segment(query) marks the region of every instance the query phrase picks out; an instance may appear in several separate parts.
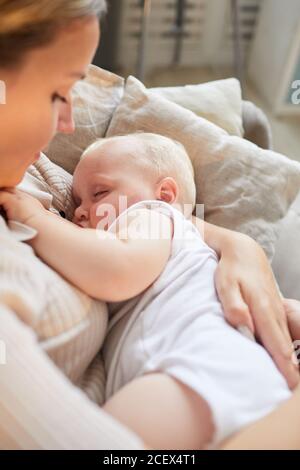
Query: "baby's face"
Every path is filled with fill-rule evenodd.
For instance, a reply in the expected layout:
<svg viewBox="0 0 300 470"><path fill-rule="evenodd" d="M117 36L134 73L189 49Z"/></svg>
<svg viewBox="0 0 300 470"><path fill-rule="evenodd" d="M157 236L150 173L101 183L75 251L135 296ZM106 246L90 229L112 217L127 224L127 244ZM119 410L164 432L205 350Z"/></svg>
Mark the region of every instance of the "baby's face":
<svg viewBox="0 0 300 470"><path fill-rule="evenodd" d="M155 179L154 172L149 172L149 174L132 160L134 154L138 160L140 149L139 144L133 139L128 136L118 140L106 143L93 149L84 156L75 169L73 180L73 195L76 206L73 222L84 228L94 228L98 227L106 230L119 214L135 203L145 199L155 199Z"/></svg>

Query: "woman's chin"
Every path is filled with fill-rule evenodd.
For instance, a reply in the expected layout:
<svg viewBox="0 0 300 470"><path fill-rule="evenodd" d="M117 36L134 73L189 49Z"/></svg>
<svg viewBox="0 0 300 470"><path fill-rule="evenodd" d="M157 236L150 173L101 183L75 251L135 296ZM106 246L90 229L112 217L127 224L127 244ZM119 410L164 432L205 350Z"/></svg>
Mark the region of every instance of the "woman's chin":
<svg viewBox="0 0 300 470"><path fill-rule="evenodd" d="M14 187L21 183L29 166L35 163L40 157L41 153L39 152L38 152L29 160L26 166L27 167L18 168L18 171L14 171L14 174L6 175L1 175L0 178L0 188L7 187Z"/></svg>
<svg viewBox="0 0 300 470"><path fill-rule="evenodd" d="M33 154L32 153L29 160L28 158L28 161L26 169L26 171L28 167L38 161L41 155L41 152L37 152Z"/></svg>
<svg viewBox="0 0 300 470"><path fill-rule="evenodd" d="M0 189L5 188L13 188L20 184L24 176L23 174L22 176L18 177L17 178L15 174L14 177L10 177L2 179L1 177L0 182Z"/></svg>

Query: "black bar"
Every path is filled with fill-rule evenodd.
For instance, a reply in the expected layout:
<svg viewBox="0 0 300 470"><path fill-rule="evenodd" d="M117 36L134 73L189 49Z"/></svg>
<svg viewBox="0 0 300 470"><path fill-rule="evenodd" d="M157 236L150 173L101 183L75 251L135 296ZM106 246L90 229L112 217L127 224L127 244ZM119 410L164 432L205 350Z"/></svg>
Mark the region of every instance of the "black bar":
<svg viewBox="0 0 300 470"><path fill-rule="evenodd" d="M282 452L278 451L275 453L271 451L235 451L231 452L219 451L174 451L170 450L166 451L123 451L118 451L22 451L0 451L0 464L2 469L4 464L19 464L23 466L29 463L31 469L34 464L42 465L65 464L74 464L78 465L82 464L84 469L104 468L110 465L117 466L121 466L125 468L138 468L145 465L150 469L153 465L190 466L194 467L199 466L211 470L211 463L220 464L220 469L224 468L228 462L239 464L239 468L247 462L247 466L258 463L261 467L262 463L269 468L273 457L276 458L276 462L277 466L282 464L285 469L288 463L287 460L295 460L296 465L300 466L296 460L297 456L296 452Z"/></svg>

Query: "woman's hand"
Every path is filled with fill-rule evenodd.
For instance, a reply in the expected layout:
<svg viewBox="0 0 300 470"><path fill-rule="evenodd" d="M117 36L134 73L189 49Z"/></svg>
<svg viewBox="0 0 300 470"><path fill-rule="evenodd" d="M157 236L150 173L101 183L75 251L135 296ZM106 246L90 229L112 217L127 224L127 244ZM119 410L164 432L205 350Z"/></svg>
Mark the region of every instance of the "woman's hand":
<svg viewBox="0 0 300 470"><path fill-rule="evenodd" d="M227 321L235 328L248 327L266 349L273 358L278 368L285 377L290 387L294 388L299 382L298 366L292 361L294 351L282 299L278 290L270 265L262 248L251 238L243 234L212 225L194 217L193 222L203 237L206 243L218 253L219 261L215 278L216 287L224 312Z"/></svg>
<svg viewBox="0 0 300 470"><path fill-rule="evenodd" d="M227 320L233 327L247 326L255 335L273 358L277 366L285 377L290 387L294 388L299 382L298 366L292 362L293 348L284 307L270 265L262 248L253 240L245 235L223 229L223 239L218 250L220 259L215 278L217 291Z"/></svg>
<svg viewBox="0 0 300 470"><path fill-rule="evenodd" d="M284 299L283 302L286 315L291 336L294 344L294 348L296 356L295 359L298 365L300 362L300 358L298 349L300 345L300 301L292 299Z"/></svg>
<svg viewBox="0 0 300 470"><path fill-rule="evenodd" d="M282 299L278 290L271 267L263 249L251 238L246 235L215 226L194 217L193 221L208 245L216 251L220 259L215 278L216 287L224 312L227 321L235 328L248 327L266 349L273 358L278 368L287 380L290 388L294 388L299 382L298 368L293 361L294 351Z"/></svg>
<svg viewBox="0 0 300 470"><path fill-rule="evenodd" d="M7 218L11 220L26 224L33 217L42 212L45 212L46 210L43 206L38 200L31 196L19 190L13 189L9 189L5 190L0 190L0 207L2 206L6 213Z"/></svg>

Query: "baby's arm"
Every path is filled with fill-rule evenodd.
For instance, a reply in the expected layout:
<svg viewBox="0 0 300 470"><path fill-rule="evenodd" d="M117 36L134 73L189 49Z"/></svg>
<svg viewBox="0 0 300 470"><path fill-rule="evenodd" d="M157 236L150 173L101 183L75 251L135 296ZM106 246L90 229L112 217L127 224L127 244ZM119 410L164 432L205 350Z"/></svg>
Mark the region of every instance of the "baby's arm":
<svg viewBox="0 0 300 470"><path fill-rule="evenodd" d="M140 230L130 230L125 234L126 227L122 224L116 234L92 229L83 229L45 210L41 204L33 198L18 191L0 193L0 204L4 206L9 218L26 224L37 230L38 234L30 243L37 254L48 264L76 286L91 296L106 301L119 301L128 299L140 293L153 283L163 270L170 254L172 226L169 218L155 211L144 210L136 211L136 215L127 217L128 222ZM152 239L145 231L149 226L154 234L159 230L163 229L165 238L157 237Z"/></svg>

